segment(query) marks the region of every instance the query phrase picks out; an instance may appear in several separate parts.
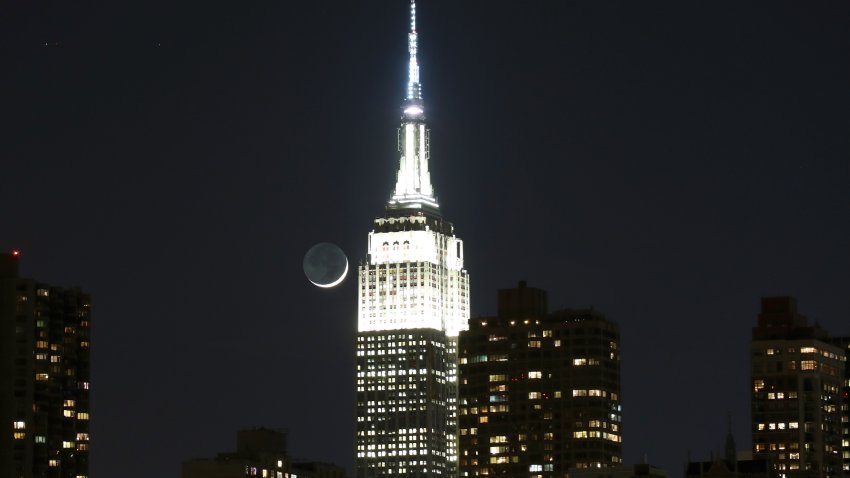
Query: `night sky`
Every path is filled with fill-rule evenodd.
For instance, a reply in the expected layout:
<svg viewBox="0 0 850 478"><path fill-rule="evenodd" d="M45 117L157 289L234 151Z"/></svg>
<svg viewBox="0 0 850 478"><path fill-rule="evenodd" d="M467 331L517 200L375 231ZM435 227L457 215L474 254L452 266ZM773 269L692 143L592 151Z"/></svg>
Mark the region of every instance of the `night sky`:
<svg viewBox="0 0 850 478"><path fill-rule="evenodd" d="M332 291L315 288L302 274L302 255L318 241L339 244L354 265L365 258L367 235L393 189L397 165L396 134L406 83L407 0L266 2L92 1L6 2L0 20L0 250L21 249L21 274L61 286L79 286L93 295L92 477L179 477L181 461L235 449L235 431L252 425L288 429L292 455L353 467L353 366L356 323L356 273ZM749 447L748 343L762 295L796 295L802 312L837 336L850 333L850 2L610 2L421 0L418 5L422 82L432 140L431 173L442 210L464 242L475 316L495 314L496 290L524 281L549 291L550 308L594 306L621 327L625 460L650 462L679 477L688 453L703 460L722 446L730 413L739 450Z"/></svg>

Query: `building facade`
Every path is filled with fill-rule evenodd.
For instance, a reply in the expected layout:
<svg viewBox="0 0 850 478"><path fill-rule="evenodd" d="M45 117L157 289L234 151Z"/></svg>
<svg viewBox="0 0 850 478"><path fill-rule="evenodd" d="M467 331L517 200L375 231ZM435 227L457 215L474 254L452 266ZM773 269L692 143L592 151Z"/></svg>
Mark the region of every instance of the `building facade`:
<svg viewBox="0 0 850 478"><path fill-rule="evenodd" d="M620 340L618 326L593 309L566 309L549 313L546 292L520 282L517 288L498 291L498 316L470 320L470 330L460 333L459 346L459 437L460 449L459 464L461 476L564 477L570 468L593 468L619 466L622 462L622 420L620 396Z"/></svg>
<svg viewBox="0 0 850 478"><path fill-rule="evenodd" d="M842 447L841 454L841 468L845 476L850 476L850 367L845 360L844 376L840 394L842 402L841 405L841 443ZM841 337L831 337L828 341L833 345L843 350L845 357L850 357L850 336L845 336Z"/></svg>
<svg viewBox="0 0 850 478"><path fill-rule="evenodd" d="M15 478L84 478L89 476L90 364L90 296L78 289L56 287L38 281L18 277L18 253L0 254L0 382L0 424L8 430L0 434L0 476Z"/></svg>
<svg viewBox="0 0 850 478"><path fill-rule="evenodd" d="M469 278L464 266L463 241L454 235L452 224L443 218L430 179L430 135L426 126L417 59L416 3L410 2L409 79L406 98L401 107L401 125L398 132L399 167L395 187L382 215L376 219L368 238L368 259L358 269L358 332L356 346L356 473L358 478L402 476L411 477L455 476L457 459L457 335L466 328L469 317Z"/></svg>
<svg viewBox="0 0 850 478"><path fill-rule="evenodd" d="M807 319L797 311L796 300L790 297L770 297L762 299L758 323L752 332L751 353L752 440L754 457L769 460L780 474L788 477L827 478L842 476L842 426L841 410L844 402L841 391L845 375L846 358L844 349L831 343L825 331L817 325L809 325Z"/></svg>

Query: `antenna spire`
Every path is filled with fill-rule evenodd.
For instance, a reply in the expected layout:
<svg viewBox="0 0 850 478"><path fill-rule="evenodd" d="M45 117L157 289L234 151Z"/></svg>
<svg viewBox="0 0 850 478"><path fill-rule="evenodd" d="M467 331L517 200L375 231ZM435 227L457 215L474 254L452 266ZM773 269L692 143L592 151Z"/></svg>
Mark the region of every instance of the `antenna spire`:
<svg viewBox="0 0 850 478"><path fill-rule="evenodd" d="M430 155L429 136L425 123L425 111L421 93L417 56L416 6L414 0L410 0L410 30L408 36L409 58L409 75L406 99L402 103L402 123L399 133L398 149L401 154L395 191L387 207L394 209L420 209L424 207L434 212L440 210L431 183L428 165Z"/></svg>
<svg viewBox="0 0 850 478"><path fill-rule="evenodd" d="M410 57L409 64L409 76L407 96L407 100L421 100L421 88L419 80L419 68L416 55L417 51L416 13L416 9L415 0L411 0L410 7L410 23L411 27L408 36L408 44Z"/></svg>

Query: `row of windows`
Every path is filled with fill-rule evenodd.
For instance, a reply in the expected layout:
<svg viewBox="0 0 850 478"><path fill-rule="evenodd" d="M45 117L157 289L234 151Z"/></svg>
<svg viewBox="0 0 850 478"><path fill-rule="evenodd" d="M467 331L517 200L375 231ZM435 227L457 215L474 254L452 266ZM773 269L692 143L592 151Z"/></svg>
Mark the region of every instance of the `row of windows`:
<svg viewBox="0 0 850 478"><path fill-rule="evenodd" d="M820 355L824 357L836 360L846 360L845 356L826 350L819 350L818 348L810 346L803 346L799 348L799 354L813 354ZM772 355L782 355L782 349L778 348L767 348L765 351L765 355L771 356ZM787 352L792 354L797 353L798 349L794 347L788 347ZM757 352L756 355L760 355Z"/></svg>
<svg viewBox="0 0 850 478"><path fill-rule="evenodd" d="M799 427L799 422L788 422L787 424L784 422L775 423L771 422L772 423L758 423L756 428L760 431L767 430L775 430L798 429Z"/></svg>

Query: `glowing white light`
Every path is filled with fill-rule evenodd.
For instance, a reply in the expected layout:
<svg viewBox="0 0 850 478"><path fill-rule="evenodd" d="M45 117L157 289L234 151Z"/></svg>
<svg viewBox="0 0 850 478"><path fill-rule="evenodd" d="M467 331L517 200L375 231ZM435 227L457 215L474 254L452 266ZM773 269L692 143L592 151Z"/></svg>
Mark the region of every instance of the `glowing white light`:
<svg viewBox="0 0 850 478"><path fill-rule="evenodd" d="M405 114L412 115L418 115L423 113L424 111L421 107L417 106L408 106L404 111Z"/></svg>
<svg viewBox="0 0 850 478"><path fill-rule="evenodd" d="M309 281L315 285L322 288L331 288L341 283L345 278L349 269L348 261L346 256L345 261L346 261L345 268L341 276L336 280L332 282L327 284L323 284L319 283L313 281L308 278Z"/></svg>

